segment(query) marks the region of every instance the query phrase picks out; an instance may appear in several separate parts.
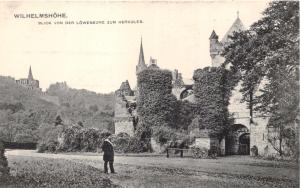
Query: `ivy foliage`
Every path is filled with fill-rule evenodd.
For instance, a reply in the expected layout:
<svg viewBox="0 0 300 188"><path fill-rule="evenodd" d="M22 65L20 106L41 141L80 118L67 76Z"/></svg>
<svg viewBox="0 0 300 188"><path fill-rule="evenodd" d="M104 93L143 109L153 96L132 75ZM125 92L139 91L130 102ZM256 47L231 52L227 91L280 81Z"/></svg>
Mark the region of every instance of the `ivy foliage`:
<svg viewBox="0 0 300 188"><path fill-rule="evenodd" d="M176 114L177 100L175 96L171 94L172 90L172 76L171 72L167 70L155 69L147 69L138 74L138 86L137 107L137 111L139 116L138 129L137 127L138 133L143 138L150 138L153 127L163 126L174 127L176 126Z"/></svg>
<svg viewBox="0 0 300 188"><path fill-rule="evenodd" d="M216 136L221 134L227 130L232 120L228 111L229 99L231 95L231 91L237 83L238 79L238 76L230 74L225 68L221 67L207 67L203 69L197 69L194 73L193 77L195 82L194 85L194 92L196 104L196 112L199 125L204 128L209 130L211 136L215 135Z"/></svg>

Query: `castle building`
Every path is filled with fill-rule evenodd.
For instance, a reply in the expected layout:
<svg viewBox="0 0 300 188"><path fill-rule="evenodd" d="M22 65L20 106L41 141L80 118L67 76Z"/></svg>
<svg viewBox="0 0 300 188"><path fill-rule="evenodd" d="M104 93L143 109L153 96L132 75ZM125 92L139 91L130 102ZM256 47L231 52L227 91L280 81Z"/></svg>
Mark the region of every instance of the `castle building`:
<svg viewBox="0 0 300 188"><path fill-rule="evenodd" d="M31 66L30 65L28 76L27 78L23 78L18 80L16 80L16 83L30 90L37 90L41 91L41 88L39 88L39 80L35 80L33 77Z"/></svg>
<svg viewBox="0 0 300 188"><path fill-rule="evenodd" d="M266 155L275 152L270 145L266 137L269 132L267 126L268 122L268 118L264 117L259 114L255 114L250 118L250 111L246 103L242 101L242 94L240 90L242 84L241 80L234 89L233 89L228 108L230 114L233 114L234 122L228 134L224 136L220 141L218 138L211 138L206 134L200 135L196 140L196 144L209 148L215 146L219 148L222 155L233 155L235 154L250 155L250 148L256 146L259 155ZM121 84L120 89L116 91L115 122L115 134L123 132L133 135L134 133L137 117L135 108L136 106L136 96L138 92L138 88L134 93L131 89L127 80ZM246 29L238 15L235 21L223 37L221 41L219 41L219 37L214 30L212 32L209 38L210 44L210 49L211 63L212 67L220 67L226 59L221 55L225 47L230 44L232 35L236 32L244 31ZM193 82L184 80L178 70L175 70L172 74L172 93L176 96L178 100L186 100L190 102L195 102L193 91ZM136 75L148 68L155 69L160 69L157 65L157 60L150 57L150 62L148 67L145 62L142 41L141 42L138 63L136 67ZM255 95L259 95L258 91Z"/></svg>
<svg viewBox="0 0 300 188"><path fill-rule="evenodd" d="M231 114L233 114L234 119L234 123L229 133L224 141L225 145L226 154L250 154L250 149L255 145L258 149L258 154L263 155L267 155L274 152L272 148L265 137L268 133L267 124L269 119L259 114L254 114L250 118L250 111L247 106L246 102L241 102L243 97L240 91L242 83L241 80L233 90L231 98L230 99L228 109ZM224 63L225 59L221 54L225 47L230 44L231 40L230 37L236 32L240 32L245 30L244 26L238 15L236 19L230 28L226 33L220 42L218 39L218 36L214 30L212 32L209 38L210 44L210 54L212 62L212 67L219 67ZM258 90L254 95L259 95Z"/></svg>

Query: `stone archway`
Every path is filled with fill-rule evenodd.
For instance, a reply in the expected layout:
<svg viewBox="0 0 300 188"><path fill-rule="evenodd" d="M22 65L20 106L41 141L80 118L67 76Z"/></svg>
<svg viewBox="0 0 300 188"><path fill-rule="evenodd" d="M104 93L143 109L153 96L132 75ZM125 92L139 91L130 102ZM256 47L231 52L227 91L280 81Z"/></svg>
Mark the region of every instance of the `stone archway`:
<svg viewBox="0 0 300 188"><path fill-rule="evenodd" d="M186 98L187 97L192 94L193 94L193 87L191 86L187 86L184 88L185 89L181 91L179 98L182 99Z"/></svg>
<svg viewBox="0 0 300 188"><path fill-rule="evenodd" d="M250 134L249 130L245 125L239 124L234 124L229 131L228 135L226 137L226 142L225 147L226 155L249 155L250 153Z"/></svg>
<svg viewBox="0 0 300 188"><path fill-rule="evenodd" d="M238 153L241 155L250 155L250 133L246 133L242 134L239 138L239 148Z"/></svg>

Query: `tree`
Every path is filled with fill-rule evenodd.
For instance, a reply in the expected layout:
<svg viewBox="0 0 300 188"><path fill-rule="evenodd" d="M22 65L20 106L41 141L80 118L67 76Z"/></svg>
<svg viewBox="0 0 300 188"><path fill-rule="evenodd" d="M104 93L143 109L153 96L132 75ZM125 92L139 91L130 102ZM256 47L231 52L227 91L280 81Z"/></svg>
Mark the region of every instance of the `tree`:
<svg viewBox="0 0 300 188"><path fill-rule="evenodd" d="M299 56L299 2L293 1L276 1L270 3L269 7L263 13L264 17L252 25L249 30L239 33L235 33L232 39L232 43L224 49L224 54L226 59L225 64L231 64L231 72L237 72L241 75L243 99L248 102L250 111L254 110L264 114L270 116L269 126L278 133L276 137L269 138L270 142L279 153L280 155L284 154L282 149L283 139L289 139L285 133L285 129L295 126L297 114L299 113L299 99L298 95L299 87L299 66L298 68Z"/></svg>
<svg viewBox="0 0 300 188"><path fill-rule="evenodd" d="M60 115L58 115L55 120L55 126L60 125L62 125L63 120L61 119Z"/></svg>
<svg viewBox="0 0 300 188"><path fill-rule="evenodd" d="M9 176L9 170L8 163L7 159L4 154L5 150L4 145L0 140L0 178L1 182L7 181Z"/></svg>
<svg viewBox="0 0 300 188"><path fill-rule="evenodd" d="M97 105L92 105L89 107L89 111L90 110L95 113L95 111L96 113L99 109Z"/></svg>

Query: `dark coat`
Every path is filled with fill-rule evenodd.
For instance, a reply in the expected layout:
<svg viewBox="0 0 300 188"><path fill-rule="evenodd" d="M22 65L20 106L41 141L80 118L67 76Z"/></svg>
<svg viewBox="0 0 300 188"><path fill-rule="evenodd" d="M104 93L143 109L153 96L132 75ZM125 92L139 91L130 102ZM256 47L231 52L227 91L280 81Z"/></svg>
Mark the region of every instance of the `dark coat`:
<svg viewBox="0 0 300 188"><path fill-rule="evenodd" d="M103 158L104 161L114 161L114 154L113 145L109 142L105 140L102 145L102 147L101 147L104 153Z"/></svg>

